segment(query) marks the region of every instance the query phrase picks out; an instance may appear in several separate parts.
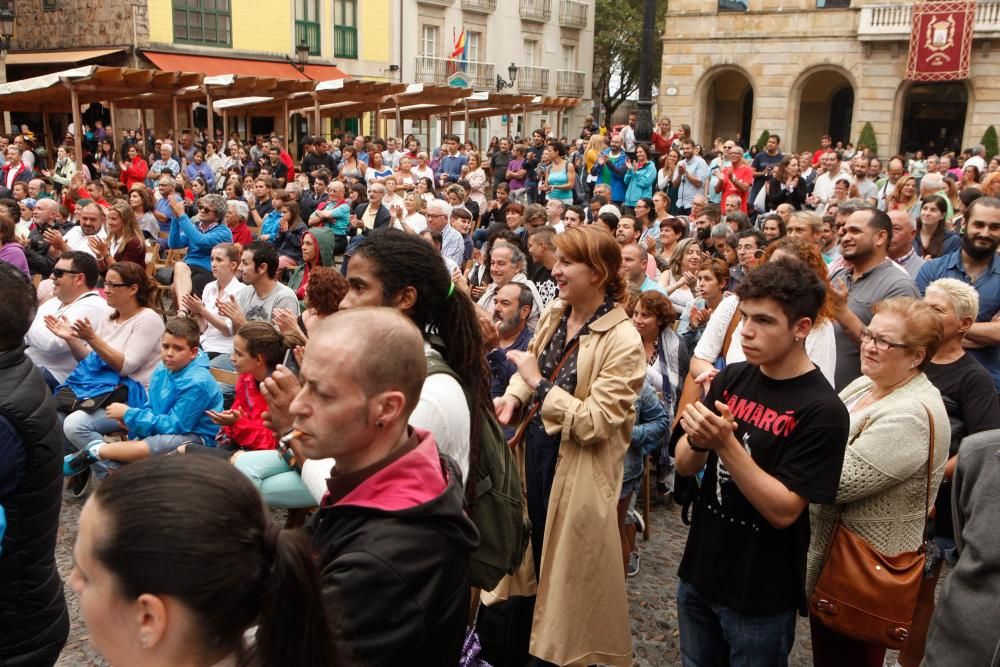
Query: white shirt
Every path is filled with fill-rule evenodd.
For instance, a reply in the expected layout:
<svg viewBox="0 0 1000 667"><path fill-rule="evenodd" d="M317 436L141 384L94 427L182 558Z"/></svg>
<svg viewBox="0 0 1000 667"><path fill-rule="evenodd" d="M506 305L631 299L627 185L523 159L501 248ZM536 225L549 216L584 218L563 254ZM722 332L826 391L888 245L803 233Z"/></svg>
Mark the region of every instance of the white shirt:
<svg viewBox="0 0 1000 667"><path fill-rule="evenodd" d="M987 169L986 163L983 157L977 155L969 158L964 162L963 167L974 166L978 167L981 179Z"/></svg>
<svg viewBox="0 0 1000 667"><path fill-rule="evenodd" d="M84 252L93 256L96 256L90 246L88 240L88 236L84 234L81 227L78 225L70 229L63 237L66 244L73 251ZM105 239L107 235L103 226L95 236L99 239Z"/></svg>
<svg viewBox="0 0 1000 667"><path fill-rule="evenodd" d="M416 165L411 168L411 174L414 180L414 183L421 178L425 177L430 178L433 182L434 178L434 174L432 169L428 166L426 166L422 169Z"/></svg>
<svg viewBox="0 0 1000 667"><path fill-rule="evenodd" d="M35 317L25 338L26 354L38 367L47 369L61 384L76 367L78 362L73 355L67 342L49 331L45 323L45 316L65 317L70 323L85 318L89 319L97 334L103 338L105 334L104 329L112 309L96 291L88 291L69 304L65 304L57 298L48 299L39 306Z"/></svg>
<svg viewBox="0 0 1000 667"><path fill-rule="evenodd" d="M406 216L403 218L403 222L409 229L418 234L425 230L427 228L427 224L425 216L418 212Z"/></svg>
<svg viewBox="0 0 1000 667"><path fill-rule="evenodd" d="M203 331L200 339L202 348L207 352L228 354L233 352L233 338L235 333L232 327L232 322L227 318L223 318L228 325L229 335L224 334L211 324ZM219 300L219 281L215 280L206 285L203 291L202 298L205 308L218 316L217 304ZM243 283L234 277L225 288L223 295L227 301L230 297L238 299L243 292L249 289L254 289L249 285Z"/></svg>
<svg viewBox="0 0 1000 667"><path fill-rule="evenodd" d="M737 296L731 295L724 298L712 314L701 338L692 355L705 361L713 362L721 355L726 332L733 316L737 316L739 300ZM817 327L813 327L805 340L805 349L808 357L819 369L833 387L836 364L836 341L834 335L834 328L831 322L825 321ZM734 329L728 351L725 360L727 364L746 361L741 342L742 321Z"/></svg>
<svg viewBox="0 0 1000 667"><path fill-rule="evenodd" d="M636 141L634 129L630 125L626 125L620 129L621 139L622 137L623 148L625 152L631 152L635 150Z"/></svg>

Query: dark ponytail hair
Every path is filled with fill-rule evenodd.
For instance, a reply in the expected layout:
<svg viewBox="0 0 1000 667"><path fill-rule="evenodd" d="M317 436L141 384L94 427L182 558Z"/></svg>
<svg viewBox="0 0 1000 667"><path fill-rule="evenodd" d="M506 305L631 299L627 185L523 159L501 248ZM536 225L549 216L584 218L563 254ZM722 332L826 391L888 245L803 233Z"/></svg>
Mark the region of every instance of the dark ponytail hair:
<svg viewBox="0 0 1000 667"><path fill-rule="evenodd" d="M95 557L113 574L124 597L135 598L143 594L166 595L180 600L195 618L192 627L198 635L193 652L203 651L205 660L236 654L240 667L280 665L345 665L343 652L333 633L333 624L323 600L317 567L306 535L274 526L259 494L248 479L223 460L212 457L171 456L133 463L111 476L95 492L92 499L107 519L103 533L95 537ZM257 623L256 645L248 651L243 648L243 632Z"/></svg>
<svg viewBox="0 0 1000 667"><path fill-rule="evenodd" d="M127 261L112 264L107 271L113 271L119 275L126 286L134 285L138 287L135 297L139 307L152 308L156 300L157 290L156 283L148 275L144 269L136 263ZM120 315L117 309L112 312L110 319L115 321Z"/></svg>
<svg viewBox="0 0 1000 667"><path fill-rule="evenodd" d="M271 323L262 321L251 321L240 327L236 334L246 341L248 353L253 356L261 355L269 369L273 370L283 360L287 350L306 344L306 340L296 332L284 333L279 332Z"/></svg>
<svg viewBox="0 0 1000 667"><path fill-rule="evenodd" d="M474 305L467 295L455 287L440 255L430 243L398 230L386 229L370 234L354 252L374 262L376 275L383 285L383 300L388 302L405 287L412 287L417 293L416 302L408 315L446 362L461 378L463 388L468 395L470 411L470 443L469 464L470 478L466 484L466 495L470 502L475 498L475 480L470 479L477 462L482 410L493 411L488 389L490 375L485 361L486 352Z"/></svg>

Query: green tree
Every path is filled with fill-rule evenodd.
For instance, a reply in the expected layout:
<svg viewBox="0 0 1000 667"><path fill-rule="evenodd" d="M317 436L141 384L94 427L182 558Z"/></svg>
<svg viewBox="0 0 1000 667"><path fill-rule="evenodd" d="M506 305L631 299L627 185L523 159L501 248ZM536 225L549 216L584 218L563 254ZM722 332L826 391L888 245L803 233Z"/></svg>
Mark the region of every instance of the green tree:
<svg viewBox="0 0 1000 667"><path fill-rule="evenodd" d="M877 141L873 127L870 122L866 122L862 129L857 142L857 148L860 149L862 145L868 146L872 154L877 155L878 151Z"/></svg>
<svg viewBox="0 0 1000 667"><path fill-rule="evenodd" d="M998 140L998 134L995 126L991 125L986 129L980 143L985 147L987 160L988 159L1000 154L1000 140Z"/></svg>
<svg viewBox="0 0 1000 667"><path fill-rule="evenodd" d="M756 143L756 147L758 151L764 150L770 137L769 131L765 129L762 132Z"/></svg>
<svg viewBox="0 0 1000 667"><path fill-rule="evenodd" d="M644 58L652 64L651 79L655 87L659 85L662 60L662 40L667 4L666 0L658 0L656 32L652 53L641 53L643 0L596 0L595 12L594 55L592 82L593 99L602 103L605 113L604 118L610 118L618 107L637 92L639 81L639 64Z"/></svg>

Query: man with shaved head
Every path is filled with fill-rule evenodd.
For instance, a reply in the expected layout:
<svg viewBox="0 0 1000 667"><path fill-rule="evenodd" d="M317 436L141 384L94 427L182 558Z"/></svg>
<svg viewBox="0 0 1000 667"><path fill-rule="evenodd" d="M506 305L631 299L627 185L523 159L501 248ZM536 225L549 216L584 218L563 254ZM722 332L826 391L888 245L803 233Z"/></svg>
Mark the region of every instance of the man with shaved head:
<svg viewBox="0 0 1000 667"><path fill-rule="evenodd" d="M290 405L295 436L292 443L297 454L308 459L334 458L335 464L327 481L328 492L312 525L313 540L320 557L322 592L330 604L342 610L341 634L354 660L367 664L404 664L419 656L422 663L437 665L457 664L463 644L469 601L469 555L478 543L478 532L463 510L463 482L456 462L440 453L432 433L407 426L409 418L420 397L427 370L422 333L413 322L395 308L379 307L346 309L327 318L310 333L301 367L301 388Z"/></svg>

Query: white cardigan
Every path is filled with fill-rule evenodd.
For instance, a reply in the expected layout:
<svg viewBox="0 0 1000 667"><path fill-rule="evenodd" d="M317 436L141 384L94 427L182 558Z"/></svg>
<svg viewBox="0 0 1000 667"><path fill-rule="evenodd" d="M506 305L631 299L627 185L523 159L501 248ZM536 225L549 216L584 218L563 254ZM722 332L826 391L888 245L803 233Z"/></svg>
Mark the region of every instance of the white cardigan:
<svg viewBox="0 0 1000 667"><path fill-rule="evenodd" d="M950 440L950 425L940 392L921 372L909 382L866 408L851 413L848 441L837 496L837 505L814 505L810 506L811 534L807 567L807 593L812 590L821 570L830 534L842 504L844 525L882 553L889 555L915 550L922 542L925 519L927 468L930 434L925 404L933 416L935 427L935 447L929 502L933 504L948 456ZM840 392L840 399L849 405L870 389L873 382L863 375Z"/></svg>

